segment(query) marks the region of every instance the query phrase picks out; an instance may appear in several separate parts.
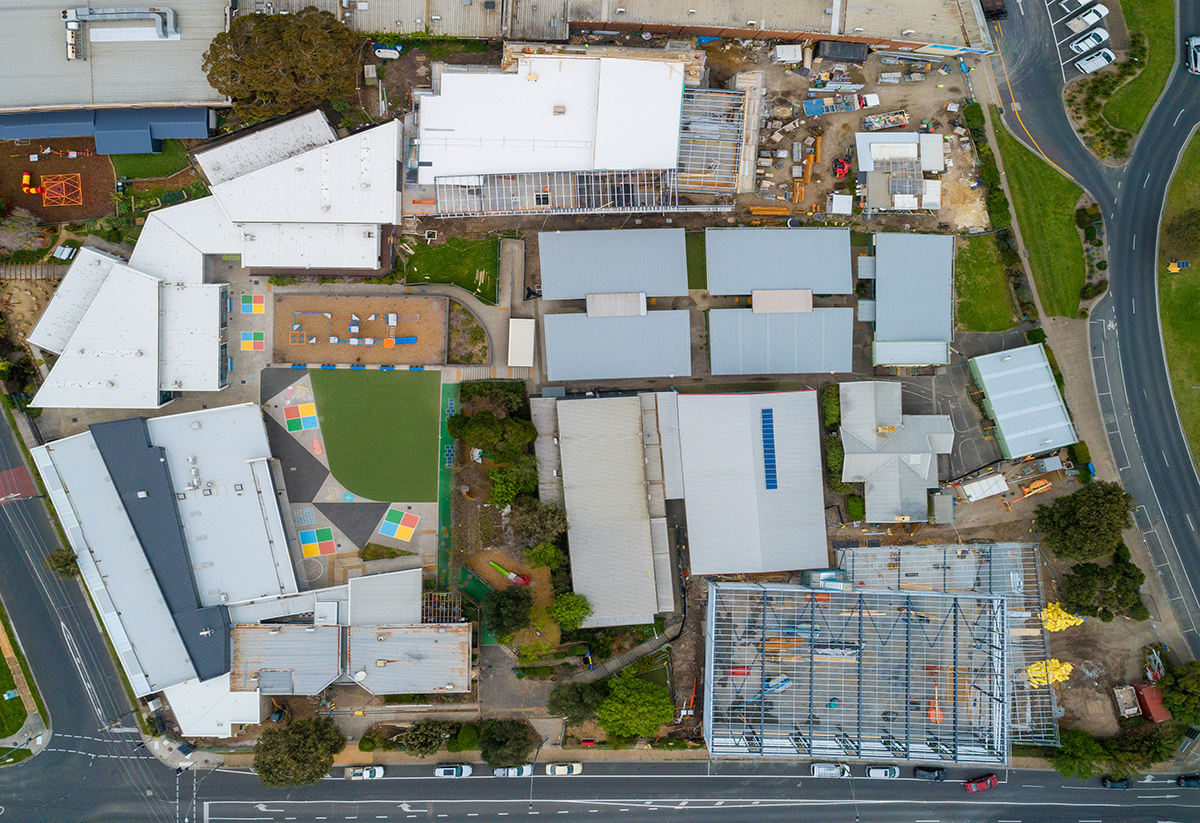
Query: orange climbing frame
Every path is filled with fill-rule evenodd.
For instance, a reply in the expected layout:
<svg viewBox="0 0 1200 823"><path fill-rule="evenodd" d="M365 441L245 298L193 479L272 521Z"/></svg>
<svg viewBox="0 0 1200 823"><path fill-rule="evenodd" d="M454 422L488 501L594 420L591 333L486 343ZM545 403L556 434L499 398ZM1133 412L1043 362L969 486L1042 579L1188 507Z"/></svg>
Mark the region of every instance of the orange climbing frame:
<svg viewBox="0 0 1200 823"><path fill-rule="evenodd" d="M81 174L70 174L46 176L41 178L43 206L49 207L56 206L73 206L82 205L83 201L81 185Z"/></svg>

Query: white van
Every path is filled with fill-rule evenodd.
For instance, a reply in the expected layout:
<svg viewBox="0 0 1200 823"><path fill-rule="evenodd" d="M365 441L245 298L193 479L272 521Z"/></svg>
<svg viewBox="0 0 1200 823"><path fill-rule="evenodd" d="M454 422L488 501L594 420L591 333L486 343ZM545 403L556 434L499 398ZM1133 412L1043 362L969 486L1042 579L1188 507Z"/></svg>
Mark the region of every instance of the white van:
<svg viewBox="0 0 1200 823"><path fill-rule="evenodd" d="M1074 65L1079 71L1085 74L1089 74L1110 65L1115 59L1115 54L1109 49L1105 48L1084 59L1077 61Z"/></svg>
<svg viewBox="0 0 1200 823"><path fill-rule="evenodd" d="M810 773L813 778L848 778L852 775L850 769L846 764L838 763L812 763Z"/></svg>

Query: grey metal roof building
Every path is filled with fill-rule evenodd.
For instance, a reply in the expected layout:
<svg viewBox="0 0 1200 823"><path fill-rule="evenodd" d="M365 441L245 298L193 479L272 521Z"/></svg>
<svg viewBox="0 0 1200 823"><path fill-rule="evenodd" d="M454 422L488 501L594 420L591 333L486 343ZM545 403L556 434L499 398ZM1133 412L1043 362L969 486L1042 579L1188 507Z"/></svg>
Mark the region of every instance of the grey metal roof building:
<svg viewBox="0 0 1200 823"><path fill-rule="evenodd" d="M950 236L891 233L875 235L875 261L876 305L874 364L899 366L945 364L950 362L949 344L953 339L953 298L954 238Z"/></svg>
<svg viewBox="0 0 1200 823"><path fill-rule="evenodd" d="M422 594L422 569L417 568L394 572L361 576L349 579L349 623L353 625L384 624L416 624L421 622Z"/></svg>
<svg viewBox="0 0 1200 823"><path fill-rule="evenodd" d="M204 138L208 136L209 110L202 107L168 107L164 108L146 108L27 112L0 114L0 140L15 140L19 139L42 140L58 137L94 137L97 154L145 153L161 152L163 139Z"/></svg>
<svg viewBox="0 0 1200 823"><path fill-rule="evenodd" d="M233 692L258 690L263 695L313 695L321 692L341 675L340 628L336 626L282 624L237 625L232 629L233 649L230 688Z"/></svg>
<svg viewBox="0 0 1200 823"><path fill-rule="evenodd" d="M346 629L348 638L348 675L371 694L416 694L465 692L470 690L471 670L472 627L468 623L457 624L352 626Z"/></svg>
<svg viewBox="0 0 1200 823"><path fill-rule="evenodd" d="M968 364L973 378L984 394L984 413L995 422L995 435L1004 456L1013 459L1051 452L1077 442L1078 438L1042 345L1035 344L971 359Z"/></svg>
<svg viewBox="0 0 1200 823"><path fill-rule="evenodd" d="M780 289L809 289L815 294L850 294L853 289L850 250L850 230L842 228L707 228L705 234L708 291L714 295L748 295L755 290Z"/></svg>
<svg viewBox="0 0 1200 823"><path fill-rule="evenodd" d="M711 755L791 758L903 760L988 765L1006 764L1009 750L1009 711L1008 628L1004 598L973 593L940 593L924 591L819 591L796 585L710 582L706 632L704 734Z"/></svg>
<svg viewBox="0 0 1200 823"><path fill-rule="evenodd" d="M840 384L841 416L840 433L845 455L842 476L843 482L863 482L865 487L866 523L925 522L929 519L928 490L938 487L937 455L951 453L955 431L948 415L902 415L902 385L897 382L872 381Z"/></svg>
<svg viewBox="0 0 1200 823"><path fill-rule="evenodd" d="M651 297L684 296L688 290L684 229L626 229L614 230L539 232L538 238L543 298L549 300L582 299L591 294L643 293Z"/></svg>
<svg viewBox="0 0 1200 823"><path fill-rule="evenodd" d="M853 370L852 359L854 310L850 308L815 308L811 312L791 313L760 313L747 309L714 309L709 312L711 369L713 375L752 374L799 374L825 372L849 372Z"/></svg>
<svg viewBox="0 0 1200 823"><path fill-rule="evenodd" d="M587 597L594 610L584 627L651 623L659 610L647 491L647 466L643 444L642 403L638 396L565 400L557 402L559 440L574 591Z"/></svg>
<svg viewBox="0 0 1200 823"><path fill-rule="evenodd" d="M753 394L679 394L677 400L692 574L739 574L817 568L828 566L816 391Z"/></svg>
<svg viewBox="0 0 1200 823"><path fill-rule="evenodd" d="M685 310L652 311L640 316L590 317L585 314L550 314L543 317L548 380L554 381L691 376L690 313Z"/></svg>

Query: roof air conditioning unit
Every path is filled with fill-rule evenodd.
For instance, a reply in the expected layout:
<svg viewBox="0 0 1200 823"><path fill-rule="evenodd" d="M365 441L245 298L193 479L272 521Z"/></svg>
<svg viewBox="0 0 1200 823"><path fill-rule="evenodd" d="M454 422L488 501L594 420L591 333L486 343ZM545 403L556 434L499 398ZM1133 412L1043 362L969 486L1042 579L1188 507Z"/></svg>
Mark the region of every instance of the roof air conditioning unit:
<svg viewBox="0 0 1200 823"><path fill-rule="evenodd" d="M142 499L148 499L148 492L143 490L137 491L137 498Z"/></svg>
<svg viewBox="0 0 1200 823"><path fill-rule="evenodd" d="M622 7L618 7L616 10L617 15L618 14L622 14L626 12L626 9Z"/></svg>
<svg viewBox="0 0 1200 823"><path fill-rule="evenodd" d="M566 106L558 105L553 107L553 115L557 116L566 115Z"/></svg>
<svg viewBox="0 0 1200 823"><path fill-rule="evenodd" d="M687 13L690 15L694 15L698 12L694 9L689 9Z"/></svg>
<svg viewBox="0 0 1200 823"><path fill-rule="evenodd" d="M894 433L895 431L895 426L881 426L883 425L877 427L877 434Z"/></svg>
<svg viewBox="0 0 1200 823"><path fill-rule="evenodd" d="M194 464L197 462L195 456L188 456L187 460L189 464Z"/></svg>
<svg viewBox="0 0 1200 823"><path fill-rule="evenodd" d="M909 29L908 29L901 31L902 35L910 35L915 33L915 30Z"/></svg>
<svg viewBox="0 0 1200 823"><path fill-rule="evenodd" d="M228 602L229 597L227 593L222 592L221 594L220 592L220 600L223 604L224 603Z"/></svg>
<svg viewBox="0 0 1200 823"><path fill-rule="evenodd" d="M748 27L752 27L757 25L757 22L752 20L748 20L746 24Z"/></svg>
<svg viewBox="0 0 1200 823"><path fill-rule="evenodd" d="M389 662L385 659L377 659L375 662L376 667L385 667Z"/></svg>
<svg viewBox="0 0 1200 823"><path fill-rule="evenodd" d="M432 15L430 19L433 21L440 21L441 17L437 15Z"/></svg>

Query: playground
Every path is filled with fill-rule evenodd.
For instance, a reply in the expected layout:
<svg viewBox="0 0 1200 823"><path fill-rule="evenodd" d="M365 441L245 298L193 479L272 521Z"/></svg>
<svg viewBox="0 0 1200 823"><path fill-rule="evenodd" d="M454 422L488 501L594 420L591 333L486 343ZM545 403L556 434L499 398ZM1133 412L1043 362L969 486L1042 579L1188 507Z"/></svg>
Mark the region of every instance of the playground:
<svg viewBox="0 0 1200 823"><path fill-rule="evenodd" d="M0 141L0 198L9 208L22 207L35 214L42 223L76 222L102 217L115 212L111 196L115 186L114 172L109 157L94 155L94 141L90 138L57 138L18 144L14 141ZM44 187L50 190L48 198L39 190ZM23 186L23 178L27 173L30 180Z"/></svg>
<svg viewBox="0 0 1200 823"><path fill-rule="evenodd" d="M309 294L283 294L275 297L273 339L273 360L277 363L377 365L440 365L445 362L447 299L439 297L396 297L380 295L352 297Z"/></svg>
<svg viewBox="0 0 1200 823"><path fill-rule="evenodd" d="M330 369L309 371L330 469L335 478L352 493L376 501L436 502L438 490L441 379L439 371L395 371ZM399 527L416 528L416 523L398 522Z"/></svg>

